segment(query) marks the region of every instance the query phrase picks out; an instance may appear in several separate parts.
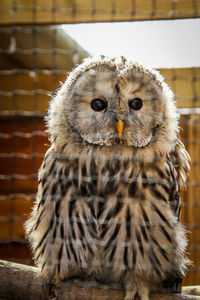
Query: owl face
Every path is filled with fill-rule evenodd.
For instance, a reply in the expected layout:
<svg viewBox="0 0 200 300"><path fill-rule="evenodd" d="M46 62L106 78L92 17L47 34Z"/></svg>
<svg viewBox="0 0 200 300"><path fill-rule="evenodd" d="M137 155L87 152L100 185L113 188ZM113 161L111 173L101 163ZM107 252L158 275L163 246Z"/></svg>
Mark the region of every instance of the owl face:
<svg viewBox="0 0 200 300"><path fill-rule="evenodd" d="M118 145L124 145L141 149L149 146L158 142L166 142L166 138L170 143L176 138L177 124L177 115L173 95L169 89L164 83L158 73L150 71L137 64L122 59L116 60L117 59L110 60L103 58L98 60L87 60L70 74L68 79L63 86L57 96L56 102L60 112L62 106L62 125L66 122L66 132L70 132L76 139L89 145L109 146Z"/></svg>

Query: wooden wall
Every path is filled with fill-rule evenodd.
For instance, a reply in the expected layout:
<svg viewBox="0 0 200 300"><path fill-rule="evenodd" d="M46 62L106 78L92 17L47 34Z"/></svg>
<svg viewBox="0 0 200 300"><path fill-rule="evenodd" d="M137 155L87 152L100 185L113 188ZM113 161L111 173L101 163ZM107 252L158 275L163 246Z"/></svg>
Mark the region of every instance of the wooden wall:
<svg viewBox="0 0 200 300"><path fill-rule="evenodd" d="M178 1L166 0L141 0L137 1L127 0L115 0L111 1L105 0L98 1L80 0L72 1L66 0L62 0L54 2L51 0L44 1L40 0L35 1L31 0L20 0L19 4L11 0L1 0L0 19L0 24L46 24L50 24L54 23L59 24L87 22L123 21L144 20L176 19L181 18L194 18L200 16L200 1L182 0Z"/></svg>
<svg viewBox="0 0 200 300"><path fill-rule="evenodd" d="M30 263L30 257L31 257L24 238L24 229L23 225L26 218L30 212L32 204L35 198L35 194L37 189L37 173L41 163L43 155L48 147L48 141L47 136L44 131L45 129L45 125L42 117L23 117L10 117L0 118L0 126L1 130L0 137L0 175L0 229L0 257L6 259L13 261L17 261L26 263Z"/></svg>
<svg viewBox="0 0 200 300"><path fill-rule="evenodd" d="M185 280L184 283L188 285L199 284L200 280L200 114L191 114L189 115L185 115L181 117L181 129L182 127L181 136L183 141L191 157L191 169L190 176L188 181L187 190L183 192L183 201L182 220L188 230L189 245L188 250L189 256L193 264L190 267L188 275Z"/></svg>

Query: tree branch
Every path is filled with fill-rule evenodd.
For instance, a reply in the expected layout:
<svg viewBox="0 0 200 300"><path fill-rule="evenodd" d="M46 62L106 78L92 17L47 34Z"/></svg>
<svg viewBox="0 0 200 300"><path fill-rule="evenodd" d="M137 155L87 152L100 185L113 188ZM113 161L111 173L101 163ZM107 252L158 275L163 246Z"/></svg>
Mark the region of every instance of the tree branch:
<svg viewBox="0 0 200 300"><path fill-rule="evenodd" d="M0 298L12 299L13 300L25 299L34 300L45 299L42 287L42 279L37 276L38 268L33 267L25 265L0 260ZM112 288L111 290L109 286L101 285L97 283L89 281L83 281L76 280L72 281L62 282L55 290L56 295L56 299L61 300L108 300L112 299L119 300L123 300L124 296L124 291ZM200 300L200 296L177 294L152 294L151 299L154 300Z"/></svg>

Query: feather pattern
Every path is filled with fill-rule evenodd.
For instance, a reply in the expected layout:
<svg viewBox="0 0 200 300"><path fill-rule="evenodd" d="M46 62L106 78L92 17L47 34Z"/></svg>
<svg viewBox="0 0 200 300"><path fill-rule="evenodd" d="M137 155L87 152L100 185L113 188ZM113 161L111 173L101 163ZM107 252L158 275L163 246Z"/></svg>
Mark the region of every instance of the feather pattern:
<svg viewBox="0 0 200 300"><path fill-rule="evenodd" d="M36 264L41 270L41 276L60 281L75 276L82 278L90 278L107 283L117 283L123 285L126 290L125 300L132 300L137 293L142 300L148 300L151 287L161 290L167 287L176 292L178 287L173 288L184 274L188 263L185 253L187 242L185 230L179 220L181 207L180 185L185 185L189 170L189 156L178 135L178 117L173 94L157 72L148 70L123 58L114 61L103 57L99 60L89 59L75 69L52 101L47 118L48 131L52 145L46 154L39 172L38 193L30 218L26 223L26 233L31 245ZM88 99L97 99L107 105L106 110L102 112L94 112ZM130 111L130 100L144 101L141 111ZM116 120L123 121L123 132L118 138Z"/></svg>
<svg viewBox="0 0 200 300"><path fill-rule="evenodd" d="M33 213L27 224L28 237L31 241L36 262L40 268L43 276L62 280L74 276L84 277L91 276L100 281L124 283L125 273L130 272L130 280L144 273L147 281L159 284L161 280L165 280L172 270L183 276L188 261L183 256L186 245L184 229L178 221L177 217L180 205L180 197L179 188L174 183L177 172L169 158L153 164L139 164L133 160L104 160L103 164L95 158L95 154L88 155L87 160L68 160L58 159L56 154L51 148L40 171L38 196ZM117 165L119 170L114 180L112 170L117 170ZM101 169L98 173L97 165L101 163ZM89 174L87 174L86 164L89 164ZM174 248L178 249L175 253Z"/></svg>

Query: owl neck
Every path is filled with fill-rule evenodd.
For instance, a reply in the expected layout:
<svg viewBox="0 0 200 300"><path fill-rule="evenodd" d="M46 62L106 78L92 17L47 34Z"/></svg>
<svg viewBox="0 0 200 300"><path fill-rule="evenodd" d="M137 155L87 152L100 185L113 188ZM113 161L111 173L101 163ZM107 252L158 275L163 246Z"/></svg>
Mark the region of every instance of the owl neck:
<svg viewBox="0 0 200 300"><path fill-rule="evenodd" d="M114 160L127 161L132 161L132 163L136 165L139 164L148 164L154 163L157 161L165 161L168 154L172 151L174 146L172 144L168 148L165 144L161 143L160 148L155 145L151 145L147 147L142 148L138 148L122 145L103 146L95 145L76 145L70 141L66 142L66 141L62 144L58 144L61 146L53 146L55 152L57 152L61 157L65 158L70 157L74 157L81 161L90 161L93 159L100 165L105 162Z"/></svg>

